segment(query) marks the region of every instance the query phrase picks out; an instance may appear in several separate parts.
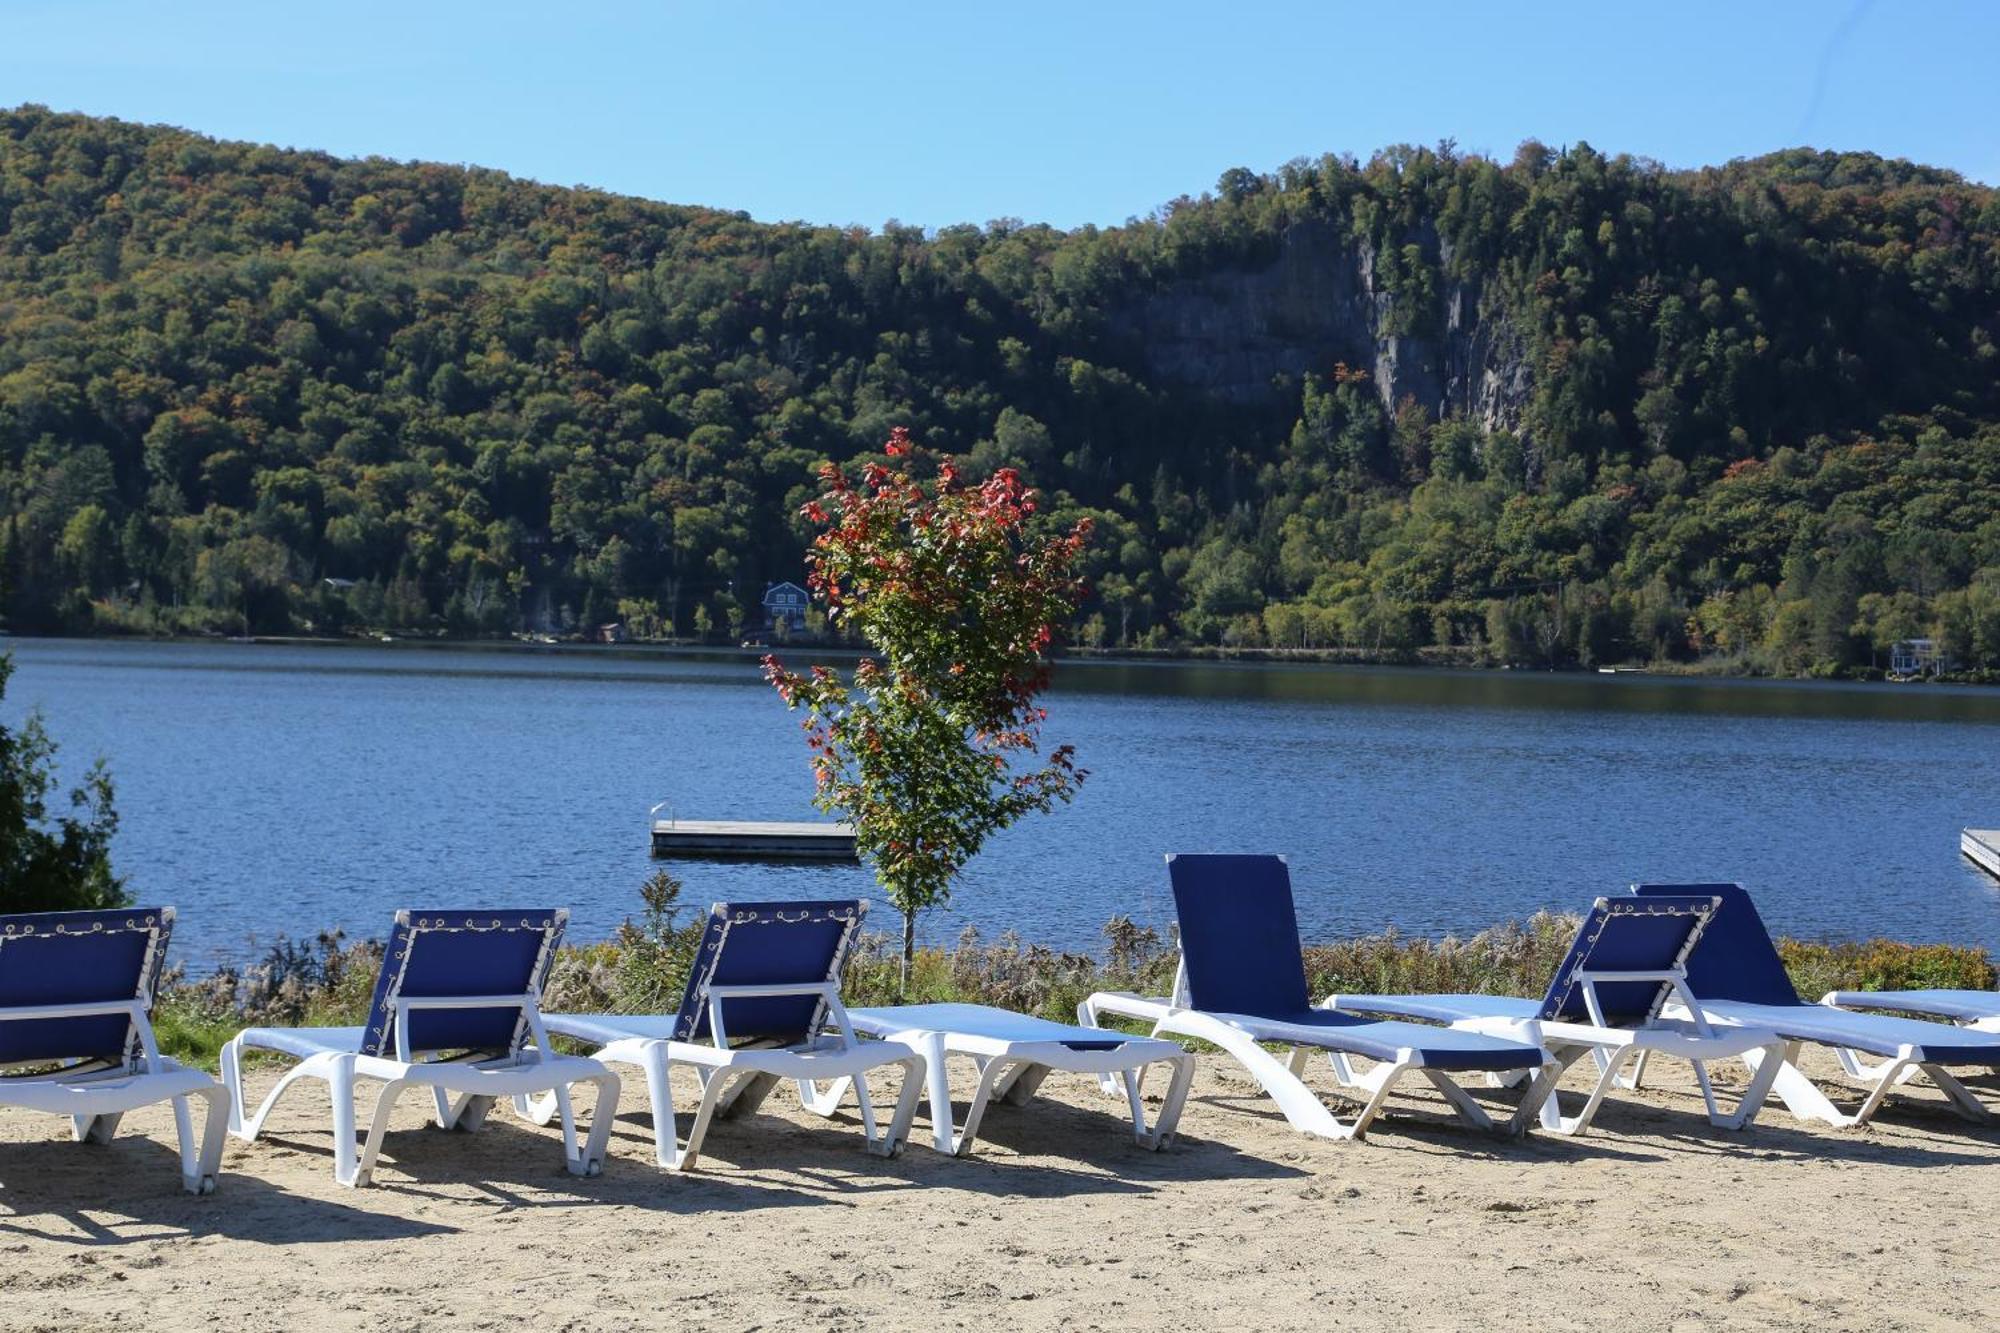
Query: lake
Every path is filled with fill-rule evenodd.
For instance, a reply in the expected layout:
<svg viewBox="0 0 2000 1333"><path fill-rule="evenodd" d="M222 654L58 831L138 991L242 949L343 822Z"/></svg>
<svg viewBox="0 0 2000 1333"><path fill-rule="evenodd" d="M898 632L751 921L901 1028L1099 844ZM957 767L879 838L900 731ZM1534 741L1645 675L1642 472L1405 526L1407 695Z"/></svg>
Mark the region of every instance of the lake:
<svg viewBox="0 0 2000 1333"><path fill-rule="evenodd" d="M2000 889L1957 854L1960 827L2000 825L2000 690L1231 664L1078 664L1061 667L1050 701L1049 739L1073 742L1091 775L1076 803L997 835L921 933L944 942L966 927L1094 953L1114 913L1164 927L1173 917L1160 855L1171 850L1288 852L1308 940L1365 932L1463 933L1543 908L1575 910L1638 879L1737 880L1749 885L1774 928L1804 936L1900 938L2000 946ZM815 819L803 737L752 661L736 655L577 650L11 640L18 671L1 708L9 725L41 706L70 776L99 753L111 762L122 820L115 862L139 898L180 907L176 954L196 970L256 956L279 934L308 937L328 926L379 936L397 906L570 905L573 940L601 939L638 908L637 888L650 872L647 808L664 800L680 818ZM880 895L859 867L672 861L691 899Z"/></svg>

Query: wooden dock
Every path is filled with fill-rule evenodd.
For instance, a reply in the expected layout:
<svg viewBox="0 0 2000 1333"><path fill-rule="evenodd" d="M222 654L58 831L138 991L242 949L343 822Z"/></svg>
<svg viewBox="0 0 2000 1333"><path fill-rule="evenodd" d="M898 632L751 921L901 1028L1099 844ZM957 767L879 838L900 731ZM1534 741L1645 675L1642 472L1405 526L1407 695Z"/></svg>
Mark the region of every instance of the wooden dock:
<svg viewBox="0 0 2000 1333"><path fill-rule="evenodd" d="M662 819L653 821L651 837L653 855L717 858L772 859L857 860L853 826L843 823L724 821Z"/></svg>
<svg viewBox="0 0 2000 1333"><path fill-rule="evenodd" d="M1961 850L1963 855L1991 875L2000 878L2000 830L1986 830L1964 829L1961 835Z"/></svg>

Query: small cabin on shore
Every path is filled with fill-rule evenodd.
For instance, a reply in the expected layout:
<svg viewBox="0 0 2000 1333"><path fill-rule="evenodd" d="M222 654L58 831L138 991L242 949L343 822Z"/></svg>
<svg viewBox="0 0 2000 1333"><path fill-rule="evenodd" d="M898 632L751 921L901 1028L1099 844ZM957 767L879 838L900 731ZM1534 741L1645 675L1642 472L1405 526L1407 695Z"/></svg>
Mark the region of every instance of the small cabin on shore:
<svg viewBox="0 0 2000 1333"><path fill-rule="evenodd" d="M805 628L809 597L805 589L793 582L781 582L768 586L761 601L770 627L775 629L782 624L790 631L797 632Z"/></svg>
<svg viewBox="0 0 2000 1333"><path fill-rule="evenodd" d="M1896 641L1891 648L1890 675L1901 677L1918 677L1926 675L1938 675L1950 669L1948 661L1938 649L1935 640L1928 638L1916 638Z"/></svg>

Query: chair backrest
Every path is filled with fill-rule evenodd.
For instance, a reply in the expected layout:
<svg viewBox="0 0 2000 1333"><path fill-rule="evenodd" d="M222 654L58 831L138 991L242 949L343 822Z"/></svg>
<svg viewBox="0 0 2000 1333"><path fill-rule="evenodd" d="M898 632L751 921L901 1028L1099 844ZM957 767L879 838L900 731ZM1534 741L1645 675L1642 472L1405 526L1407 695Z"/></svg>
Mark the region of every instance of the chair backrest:
<svg viewBox="0 0 2000 1333"><path fill-rule="evenodd" d="M1633 893L1644 896L1714 896L1722 901L1686 962L1688 985L1697 999L1776 1005L1798 1004L1802 1002L1746 889L1732 883L1702 884L1635 884Z"/></svg>
<svg viewBox="0 0 2000 1333"><path fill-rule="evenodd" d="M1179 922L1183 995L1176 1002L1204 1011L1274 1017L1299 1013L1310 1005L1287 863L1282 856L1263 854L1169 854L1166 859Z"/></svg>
<svg viewBox="0 0 2000 1333"><path fill-rule="evenodd" d="M537 1003L569 916L564 909L400 910L396 915L365 1025L361 1053L376 1056L397 1056L396 1005L397 1000L522 995ZM413 1008L408 1011L409 1055L448 1051L517 1052L529 1035L527 1003L474 1008Z"/></svg>
<svg viewBox="0 0 2000 1333"><path fill-rule="evenodd" d="M141 1001L143 1014L151 1008L174 918L173 908L136 908L110 911L78 911L0 915L0 1021L0 1066L94 1060L135 1068L142 1056L141 1029L131 1013L54 1018L6 1019L6 1009Z"/></svg>
<svg viewBox="0 0 2000 1333"><path fill-rule="evenodd" d="M838 982L849 949L867 910L861 900L714 903L695 957L673 1031L674 1040L697 1041L711 1038L710 991L713 986L773 986L823 987ZM725 998L721 1002L724 1035L730 1043L756 1042L797 1043L815 1035L826 1017L827 1001L823 991L793 995Z"/></svg>
<svg viewBox="0 0 2000 1333"><path fill-rule="evenodd" d="M1646 896L1596 899L1552 980L1538 1017L1552 1021L1593 1022L1586 999L1586 981L1594 990L1603 1021L1613 1026L1640 1025L1654 1019L1672 991L1672 982L1658 975L1680 970L1719 905L1715 896ZM1625 981L1607 980L1603 974L1650 973L1651 979Z"/></svg>

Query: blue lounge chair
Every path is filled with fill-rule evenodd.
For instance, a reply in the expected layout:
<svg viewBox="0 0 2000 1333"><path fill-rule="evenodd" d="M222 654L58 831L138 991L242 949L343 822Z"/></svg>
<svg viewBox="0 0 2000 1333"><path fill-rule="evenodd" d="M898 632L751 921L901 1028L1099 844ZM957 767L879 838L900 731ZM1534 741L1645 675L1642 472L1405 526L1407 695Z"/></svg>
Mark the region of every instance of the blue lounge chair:
<svg viewBox="0 0 2000 1333"><path fill-rule="evenodd" d="M1710 1060L1780 1055L1784 1044L1775 1033L1749 1026L1714 1026L1699 1013L1687 988L1684 963L1720 902L1714 895L1598 898L1588 913L1542 999L1474 994L1328 996L1323 1004L1339 1011L1431 1021L1544 1047L1563 1071L1587 1054L1596 1059L1599 1076L1581 1112L1566 1118L1553 1094L1542 1104L1542 1127L1571 1135L1586 1131L1606 1094L1616 1086L1628 1062L1659 1054L1691 1062L1713 1125L1739 1130L1755 1119L1781 1064L1777 1059L1763 1059L1733 1113L1721 1111L1705 1066ZM1687 1018L1664 1018L1661 1010L1670 998L1692 1011ZM1344 1060L1335 1057L1336 1072L1347 1076Z"/></svg>
<svg viewBox="0 0 2000 1333"><path fill-rule="evenodd" d="M540 995L568 917L565 910L408 910L397 913L365 1024L359 1027L247 1028L224 1046L221 1064L231 1104L230 1131L253 1142L280 1097L301 1078L325 1081L332 1096L335 1178L345 1186L368 1185L395 1102L410 1085L431 1090L438 1127L476 1130L496 1099L548 1092L561 1111L566 1169L578 1176L600 1172L619 1093L619 1077L594 1060L554 1054L540 1014ZM240 1067L245 1050L264 1050L298 1060L252 1114L246 1114ZM569 1087L582 1082L598 1088L587 1145L579 1152ZM367 1135L357 1155L355 1109L356 1080L382 1082Z"/></svg>
<svg viewBox="0 0 2000 1333"><path fill-rule="evenodd" d="M782 1078L798 1081L802 1100L824 1115L849 1079L859 1105L866 1148L880 1156L896 1155L906 1138L924 1082L925 1059L905 1046L859 1041L839 997L839 979L848 951L866 912L865 902L846 900L715 903L692 965L680 1009L675 1015L551 1014L546 1019L549 1032L594 1044L596 1060L637 1065L645 1072L653 1112L656 1158L663 1168L693 1169L714 1116L748 1113ZM879 1133L865 1077L870 1070L892 1066L902 1069L899 1099L886 1131ZM701 1096L685 1141L680 1140L669 1080L674 1063L690 1066L700 1083ZM836 1081L831 1098L814 1087L819 1080ZM541 1102L531 1112L545 1115L549 1103Z"/></svg>
<svg viewBox="0 0 2000 1333"><path fill-rule="evenodd" d="M209 1076L160 1055L149 1017L174 917L172 908L132 909L0 915L0 1071L26 1070L0 1076L0 1104L70 1117L78 1142L110 1143L125 1112L171 1099L179 1138L183 1187L196 1195L214 1190L229 1107L222 1087ZM205 1102L202 1132L197 1139L189 1098Z"/></svg>
<svg viewBox="0 0 2000 1333"><path fill-rule="evenodd" d="M1222 1048L1244 1065L1297 1129L1335 1139L1360 1137L1380 1113L1392 1088L1412 1071L1429 1080L1463 1119L1482 1130L1495 1127L1484 1109L1454 1081L1454 1075L1536 1075L1507 1129L1518 1132L1534 1121L1554 1084L1554 1065L1538 1046L1477 1033L1396 1021L1373 1020L1314 1006L1310 1002L1287 866L1279 855L1176 855L1166 858L1180 925L1181 958L1172 998L1149 998L1121 992L1094 993L1078 1009L1083 1024L1097 1027L1105 1014L1153 1022L1154 1033L1202 1038ZM1342 1123L1301 1079L1309 1049L1378 1062L1362 1077L1345 1070L1365 1100L1354 1120ZM1262 1047L1267 1042L1292 1046L1291 1058L1282 1061Z"/></svg>
<svg viewBox="0 0 2000 1333"><path fill-rule="evenodd" d="M1714 918L1686 962L1688 986L1704 1017L1717 1024L1737 1024L1773 1030L1787 1042L1772 1089L1795 1115L1839 1126L1863 1124L1872 1118L1894 1086L1921 1071L1962 1115L1983 1124L1993 1117L1949 1070L1953 1067L2000 1068L2000 1036L1915 1019L1853 1012L1804 1001L1797 993L1749 894L1739 884L1637 885L1633 892L1643 896L1713 895L1722 900ZM1798 1051L1806 1043L1827 1046L1842 1054L1844 1068L1868 1088L1861 1106L1853 1113L1843 1112L1797 1068ZM1848 1053L1872 1056L1883 1062L1869 1069Z"/></svg>

